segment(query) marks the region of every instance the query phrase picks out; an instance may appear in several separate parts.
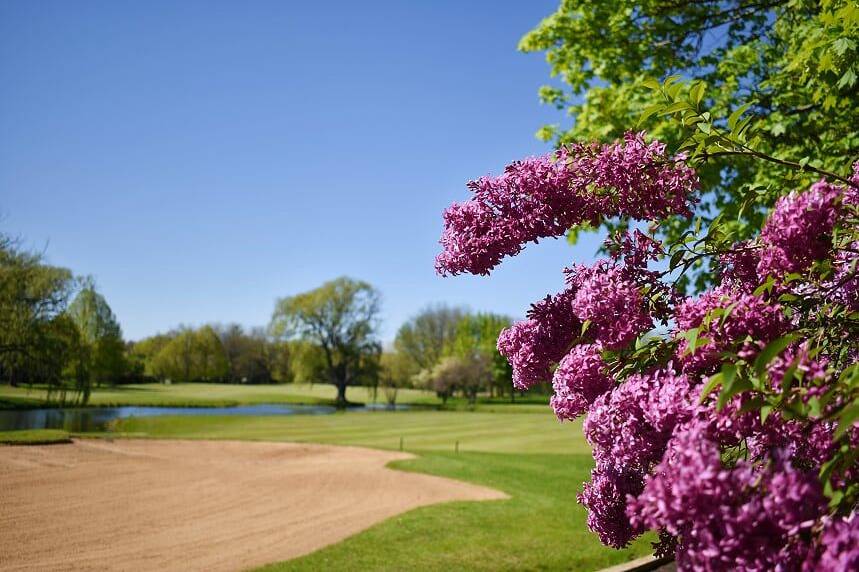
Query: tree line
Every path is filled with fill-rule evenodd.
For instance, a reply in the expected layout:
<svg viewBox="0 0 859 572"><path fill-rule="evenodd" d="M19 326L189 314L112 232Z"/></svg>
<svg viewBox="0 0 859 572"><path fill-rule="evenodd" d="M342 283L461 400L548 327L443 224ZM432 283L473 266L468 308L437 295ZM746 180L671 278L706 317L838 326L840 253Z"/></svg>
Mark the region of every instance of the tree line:
<svg viewBox="0 0 859 572"><path fill-rule="evenodd" d="M96 291L93 279L75 277L70 270L45 264L40 254L23 250L16 240L0 234L0 379L12 385L42 383L48 386L50 396L63 403L69 401L86 402L93 384L112 383L123 376L126 370L125 349L119 324L103 297Z"/></svg>
<svg viewBox="0 0 859 572"><path fill-rule="evenodd" d="M395 403L399 389L409 387L432 389L444 401L459 392L473 403L480 392L513 397L509 366L494 346L499 332L511 323L507 317L489 313L475 313L441 304L427 307L400 327L392 344L384 348L379 335L381 302L380 292L366 282L343 277L328 282L313 290L278 300L269 325L249 329L237 324L209 324L198 327L183 326L136 341L125 341L118 319L91 277L76 277L71 270L47 264L42 255L22 248L19 241L0 234L0 382L12 385L46 386L51 400L61 404L87 403L92 387L140 382L297 383L330 383L337 388L337 402L346 406L346 387L361 385L380 391L389 403Z"/></svg>

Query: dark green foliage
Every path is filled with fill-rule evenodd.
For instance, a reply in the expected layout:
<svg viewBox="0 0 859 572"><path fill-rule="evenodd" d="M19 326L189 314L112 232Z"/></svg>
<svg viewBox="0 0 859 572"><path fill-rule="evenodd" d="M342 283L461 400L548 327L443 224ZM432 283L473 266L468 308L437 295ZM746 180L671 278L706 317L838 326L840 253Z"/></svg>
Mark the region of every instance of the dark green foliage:
<svg viewBox="0 0 859 572"><path fill-rule="evenodd" d="M49 386L49 397L61 402L86 402L89 394L89 363L88 350L76 325L65 312L69 298L74 288L74 281L70 270L45 265L39 255L21 250L15 242L7 237L0 235L0 379L12 385L41 383Z"/></svg>

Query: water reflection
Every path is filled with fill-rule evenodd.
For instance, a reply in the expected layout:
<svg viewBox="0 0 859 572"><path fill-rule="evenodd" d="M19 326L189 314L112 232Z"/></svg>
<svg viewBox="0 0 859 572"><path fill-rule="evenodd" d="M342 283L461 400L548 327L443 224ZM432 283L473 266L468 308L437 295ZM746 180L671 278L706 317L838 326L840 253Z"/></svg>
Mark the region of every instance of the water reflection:
<svg viewBox="0 0 859 572"><path fill-rule="evenodd" d="M227 407L157 407L137 406L23 410L17 411L0 411L0 431L35 429L61 429L72 432L104 431L110 421L132 417L145 417L169 415L190 416L238 415L261 416L290 415L321 415L334 413L336 409L332 406L287 404L258 404ZM401 404L394 407L376 403L359 407L348 408L348 412L362 412L384 410L402 410L409 408Z"/></svg>

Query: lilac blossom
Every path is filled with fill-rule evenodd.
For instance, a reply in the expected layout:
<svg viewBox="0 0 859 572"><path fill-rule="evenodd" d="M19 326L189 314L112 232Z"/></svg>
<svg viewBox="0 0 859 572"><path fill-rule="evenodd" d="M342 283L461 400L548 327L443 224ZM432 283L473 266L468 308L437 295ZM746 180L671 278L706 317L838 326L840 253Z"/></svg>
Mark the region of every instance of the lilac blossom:
<svg viewBox="0 0 859 572"><path fill-rule="evenodd" d="M765 344L783 334L789 325L778 304L770 304L762 297L739 292L728 286L721 286L696 298L688 298L675 309L676 328L681 331L699 328L699 345L691 352L688 339L682 339L678 346L678 357L684 371L701 373L711 371L720 360L720 353L730 348L733 342L750 337L754 340L754 344L745 343L743 348L747 353L756 351L761 344ZM716 309L721 310L721 315L714 313Z"/></svg>
<svg viewBox="0 0 859 572"><path fill-rule="evenodd" d="M550 403L559 420L572 420L586 412L588 407L601 395L610 390L614 383L607 371L607 367L600 354L600 348L592 343L574 346L567 355L562 359L553 375L553 385L554 393L551 399Z"/></svg>
<svg viewBox="0 0 859 572"><path fill-rule="evenodd" d="M607 545L620 548L647 529L659 531L658 555L675 554L680 570L852 570L859 567L859 517L830 514L818 474L823 465L859 442L859 426L837 440L832 412L845 405L845 393L827 394L846 365L859 359L859 350L821 355L811 339L797 341L765 365L770 383L739 392L718 408L718 392L700 398L707 379L722 364L737 358L751 365L763 347L789 330L802 332L817 301L833 302L855 311L859 306L859 278L856 274L856 241L845 247L845 217L859 204L858 189L819 182L806 191L778 199L758 238L742 242L719 256L721 284L694 298L681 299L662 274L647 267L666 254L660 242L638 230L614 234L605 244L611 258L566 269L566 289L533 305L526 318L501 332L497 348L513 367L513 385L520 390L552 380L551 409L562 422L586 414L583 430L597 464L578 498L588 511L587 525ZM575 145L509 165L502 175L469 182L473 197L446 210L437 271L441 274L487 274L507 256L518 254L527 243L563 235L568 229L585 223L596 226L612 217L642 221L689 214L699 182L682 155L670 158L660 142L645 143L643 134L628 133L622 141L606 145ZM845 488L859 477L859 464L837 467L829 479L834 488ZM672 323L673 334L654 333L654 343L633 350L630 343L659 323ZM833 272L802 280L814 261L831 259ZM806 415L791 408L803 401L823 411ZM773 288L754 294L767 277L775 278ZM852 183L859 186L859 161L853 165ZM695 348L685 332L697 330ZM783 280L788 273L799 273L799 281ZM762 416L764 398L773 409ZM839 309L828 315L841 320Z"/></svg>
<svg viewBox="0 0 859 572"><path fill-rule="evenodd" d="M814 554L805 562L803 568L803 572L848 572L859 570L859 516L854 512L846 517L835 517L827 519L819 542L821 555Z"/></svg>
<svg viewBox="0 0 859 572"><path fill-rule="evenodd" d="M745 461L739 461L731 468L723 466L718 444L710 438L705 422L693 422L677 431L663 460L646 480L643 492L629 502L628 514L633 527L663 528L678 538L677 558L679 569L712 570L738 569L759 571L798 568L809 549L808 533L825 512L826 504L816 474L795 469L782 455L776 455L770 466L760 469Z"/></svg>
<svg viewBox="0 0 859 572"><path fill-rule="evenodd" d="M769 364L768 375L772 387L776 392L781 392L785 381L785 376L789 370L793 370L793 379L786 381L791 382L801 379L804 385L821 382L827 378L827 370L828 360L825 356L818 359L810 357L807 340L793 348L790 348L777 357Z"/></svg>
<svg viewBox="0 0 859 572"><path fill-rule="evenodd" d="M843 193L843 188L821 180L804 193L792 193L779 199L776 204L760 235L760 243L764 245L757 268L759 276L769 276L780 277L787 273L801 272L808 268L812 262L826 258L832 245L832 232L836 219L836 199Z"/></svg>
<svg viewBox="0 0 859 572"><path fill-rule="evenodd" d="M583 426L584 433L593 450L594 457L597 462L611 462L628 467L645 470L661 458L674 427L691 416L694 411L696 394L686 376L669 369L631 376L616 388L596 399L592 405Z"/></svg>
<svg viewBox="0 0 859 572"><path fill-rule="evenodd" d="M729 251L720 255L722 284L740 292L747 293L753 292L760 282L757 272L757 267L759 260L759 247L753 245L749 242L742 242L737 244Z"/></svg>
<svg viewBox="0 0 859 572"><path fill-rule="evenodd" d="M578 496L578 501L588 509L587 525L590 530L596 533L604 544L621 549L644 530L641 526L634 526L626 514L627 500L628 496L636 496L641 492L643 485L643 474L611 463L598 464L591 474L591 480L585 484L583 490Z"/></svg>
<svg viewBox="0 0 859 572"><path fill-rule="evenodd" d="M551 369L567 352L571 343L581 331L581 323L572 311L571 301L575 294L574 290L568 289L558 294L550 296L533 305L528 314L528 319L514 324L500 333L497 346L500 353L507 358L513 370L513 385L519 389L526 389L538 383L550 380L552 376Z"/></svg>
<svg viewBox="0 0 859 572"><path fill-rule="evenodd" d="M640 220L660 218L672 214L690 215L689 204L699 185L696 173L683 163L683 157L669 158L665 152L665 145L657 141L645 143L643 133L627 133L623 141L605 145L577 144L552 154L526 159L507 166L499 177L483 177L468 184L474 196L466 202L452 204L444 213L444 229L441 239L442 251L436 259L436 269L441 274L488 274L504 257L518 254L526 244L544 238L561 236L570 228L586 223L597 226L605 217L624 216Z"/></svg>
<svg viewBox="0 0 859 572"><path fill-rule="evenodd" d="M618 349L628 344L653 326L653 320L646 310L643 298L637 285L625 275L622 268L604 263L598 263L592 267L578 266L568 271L568 281L575 281L578 287L571 307L581 321L590 321L595 331L595 339L607 349Z"/></svg>

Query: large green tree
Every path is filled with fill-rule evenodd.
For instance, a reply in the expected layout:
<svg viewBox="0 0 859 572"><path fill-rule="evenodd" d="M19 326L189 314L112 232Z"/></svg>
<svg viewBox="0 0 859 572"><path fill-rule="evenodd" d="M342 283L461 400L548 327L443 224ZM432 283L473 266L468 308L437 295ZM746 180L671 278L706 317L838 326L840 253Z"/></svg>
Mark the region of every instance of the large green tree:
<svg viewBox="0 0 859 572"><path fill-rule="evenodd" d="M368 377L376 374L381 347L377 337L379 323L380 293L368 283L341 276L311 291L278 300L271 322L270 329L275 336L285 339L296 339L305 341L321 348L325 366L326 380L337 388L337 403L341 406L346 406L346 387L364 383Z"/></svg>
<svg viewBox="0 0 859 572"><path fill-rule="evenodd" d="M82 287L68 308L67 313L79 330L82 344L86 348L89 361L89 376L99 386L103 383L116 383L126 372L125 348L120 325L104 297L96 291L94 281L90 278L86 278Z"/></svg>
<svg viewBox="0 0 859 572"><path fill-rule="evenodd" d="M40 255L22 250L15 241L0 234L0 376L11 384L43 382L53 384L61 384L66 361L62 358L76 344L66 322L62 317L74 288L73 276L69 270L44 264Z"/></svg>
<svg viewBox="0 0 859 572"><path fill-rule="evenodd" d="M859 155L859 132L855 118L859 115L859 4L849 0L751 0L678 2L674 0L631 1L615 0L562 0L558 9L521 40L520 50L544 52L558 82L540 89L541 100L568 112L570 123L542 127L538 136L561 144L577 140L611 140L637 126L677 148L701 122L724 128L731 113L744 110L755 119L755 133L743 145L749 149L735 148L707 153L705 144L694 155L703 184L702 200L696 211L705 226L721 213L724 228L735 239L746 239L757 231L768 208L788 184L804 187L824 171L845 176ZM701 85L690 95L708 115L679 122L660 91L645 88L647 84L674 74ZM663 223L659 230L673 242L698 221L679 217ZM713 272L699 268L699 287L709 280ZM607 227L625 226L625 221L604 221Z"/></svg>

